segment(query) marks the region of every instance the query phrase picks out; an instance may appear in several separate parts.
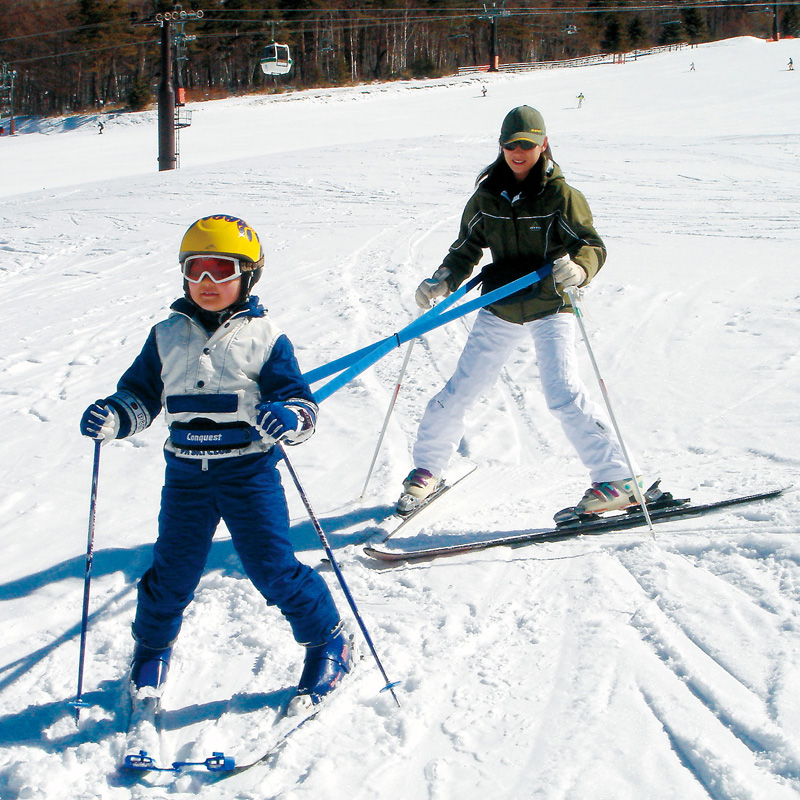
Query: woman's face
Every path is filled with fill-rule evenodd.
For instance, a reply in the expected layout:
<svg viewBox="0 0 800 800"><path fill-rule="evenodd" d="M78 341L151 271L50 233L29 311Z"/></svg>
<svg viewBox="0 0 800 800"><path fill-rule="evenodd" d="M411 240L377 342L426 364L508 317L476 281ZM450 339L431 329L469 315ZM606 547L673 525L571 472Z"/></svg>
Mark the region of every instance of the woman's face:
<svg viewBox="0 0 800 800"><path fill-rule="evenodd" d="M507 164L512 171L517 181L523 181L528 175L539 159L547 143L547 139L542 145L534 145L532 149L528 150L524 150L521 142L514 142L508 145L503 145L503 152L504 158Z"/></svg>

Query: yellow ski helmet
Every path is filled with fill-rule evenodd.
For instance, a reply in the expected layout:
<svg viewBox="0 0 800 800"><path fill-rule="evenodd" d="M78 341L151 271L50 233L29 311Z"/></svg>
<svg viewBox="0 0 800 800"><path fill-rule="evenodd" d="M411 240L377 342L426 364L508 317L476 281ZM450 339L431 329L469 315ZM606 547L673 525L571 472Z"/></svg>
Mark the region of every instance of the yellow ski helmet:
<svg viewBox="0 0 800 800"><path fill-rule="evenodd" d="M202 254L224 255L239 258L242 274L242 298L246 297L255 283L259 280L264 261L263 250L257 233L243 219L229 215L219 214L201 218L191 225L184 235L180 245L179 258L181 265L188 256Z"/></svg>

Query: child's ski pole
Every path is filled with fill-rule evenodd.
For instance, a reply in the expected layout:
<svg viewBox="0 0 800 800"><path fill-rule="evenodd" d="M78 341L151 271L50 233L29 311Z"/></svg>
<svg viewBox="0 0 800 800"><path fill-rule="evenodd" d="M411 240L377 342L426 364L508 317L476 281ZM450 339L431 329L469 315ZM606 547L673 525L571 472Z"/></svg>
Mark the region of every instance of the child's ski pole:
<svg viewBox="0 0 800 800"><path fill-rule="evenodd" d="M390 691L397 705L401 706L394 690L400 681L390 682L374 646L372 639L358 610L356 604L332 551L326 536L312 508L298 476L286 454L285 450L280 442L275 445L280 451L308 514L330 562L333 570L360 628L365 640L386 683L381 691Z"/></svg>
<svg viewBox="0 0 800 800"><path fill-rule="evenodd" d="M79 723L80 709L88 705L82 698L85 657L88 625L91 575L92 570L96 506L99 472L100 449L102 444L102 440L95 440L88 529L88 540L86 557L80 644L77 693L74 703L76 724Z"/></svg>
<svg viewBox="0 0 800 800"><path fill-rule="evenodd" d="M580 290L576 287L566 287L565 291L569 298L584 342L604 399L607 410L621 447L626 462L632 477L635 496L641 507L650 531L654 532L653 525L635 471L612 408L609 395L592 350L584 323L582 313L579 302L580 298Z"/></svg>

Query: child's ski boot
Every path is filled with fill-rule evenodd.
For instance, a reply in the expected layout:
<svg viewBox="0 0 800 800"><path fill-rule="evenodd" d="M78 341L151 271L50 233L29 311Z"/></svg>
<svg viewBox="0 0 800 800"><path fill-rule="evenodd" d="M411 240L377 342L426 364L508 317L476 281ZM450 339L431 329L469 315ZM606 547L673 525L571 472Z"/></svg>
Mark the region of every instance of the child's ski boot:
<svg viewBox="0 0 800 800"><path fill-rule="evenodd" d="M159 689L163 686L167 676L172 647L162 648L153 648L137 641L132 660L130 676L133 690L138 690L144 687Z"/></svg>
<svg viewBox="0 0 800 800"><path fill-rule="evenodd" d="M293 701L293 706L301 706L316 705L328 694L333 691L342 679L352 668L352 641L345 631L342 622L337 627L333 636L328 642L318 645L307 646L304 666L297 690L297 703Z"/></svg>

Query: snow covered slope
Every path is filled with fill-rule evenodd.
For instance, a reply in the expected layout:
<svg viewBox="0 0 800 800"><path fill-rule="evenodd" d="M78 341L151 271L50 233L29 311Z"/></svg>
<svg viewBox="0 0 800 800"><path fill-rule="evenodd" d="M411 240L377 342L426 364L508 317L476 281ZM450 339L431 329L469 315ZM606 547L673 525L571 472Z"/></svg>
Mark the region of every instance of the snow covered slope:
<svg viewBox="0 0 800 800"><path fill-rule="evenodd" d="M415 316L414 290L446 253L477 172L495 157L500 120L511 107L527 102L543 111L557 162L591 205L610 258L587 297L587 326L625 437L650 477L699 503L796 482L800 457L800 286L796 268L800 230L800 72L785 69L789 56L800 64L800 43L738 39L618 65L390 84L196 104L193 125L181 133L182 169L158 174L155 113L108 117L102 137L92 119L53 121L26 135L0 138L0 417L3 443L0 473L0 798L266 798L330 800L618 800L800 798L800 536L798 495L712 517L630 532L392 568L381 567L360 550L397 497L423 404L452 371L470 320L431 333L417 346L366 499L357 502L403 354L396 351L324 403L316 436L291 452L391 678L403 680L396 709L368 659L316 722L303 728L275 762L217 784L198 774L141 786L119 774L123 694L137 579L149 562L162 474L163 425L102 450L85 693L91 704L77 729L69 705L76 687L92 446L78 435L78 417L89 402L108 394L181 287L175 260L182 231L200 215L223 212L244 216L263 236L268 262L258 293L310 369L398 330ZM224 530L219 534L175 652L165 705L166 757L186 759L221 750L238 756L269 742L265 725L300 673L301 655L281 619L246 581ZM522 348L471 417L459 458L481 466L407 532L455 541L549 524L552 512L579 499L588 480L541 399L532 351ZM344 611L345 603L287 475L295 542L303 560L320 568Z"/></svg>

